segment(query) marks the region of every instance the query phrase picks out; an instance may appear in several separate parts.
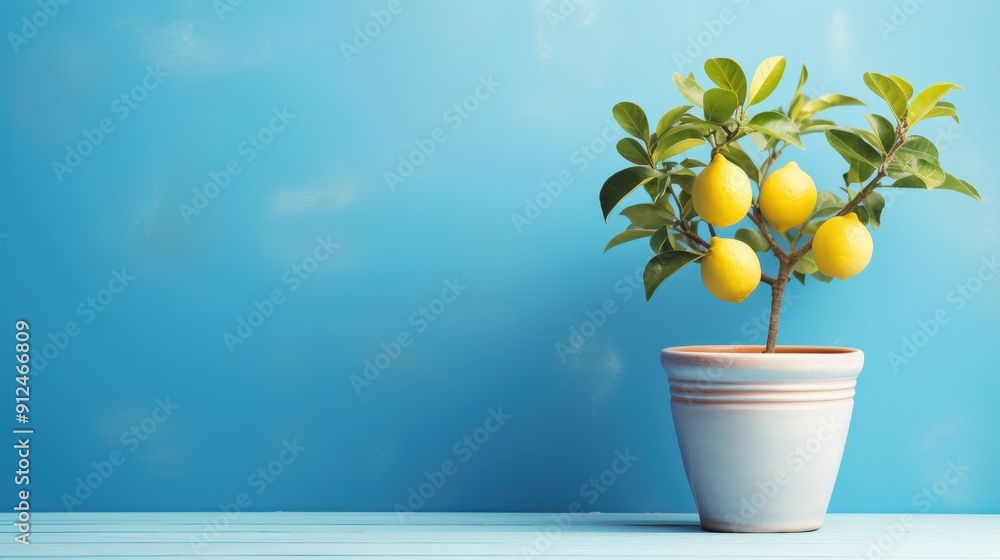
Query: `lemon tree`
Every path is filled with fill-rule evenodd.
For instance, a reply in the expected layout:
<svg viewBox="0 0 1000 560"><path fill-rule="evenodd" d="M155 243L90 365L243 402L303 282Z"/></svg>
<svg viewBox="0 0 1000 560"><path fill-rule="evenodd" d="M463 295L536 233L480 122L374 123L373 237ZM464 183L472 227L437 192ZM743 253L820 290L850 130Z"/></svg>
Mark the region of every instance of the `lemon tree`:
<svg viewBox="0 0 1000 560"><path fill-rule="evenodd" d="M863 114L868 127L841 126L820 114L833 107L865 105L860 99L840 94L807 95L804 89L809 74L803 64L794 93L786 104L770 107L767 101L783 79L786 58L777 56L764 60L749 79L739 63L729 58L711 58L703 65L708 82L699 82L695 74L673 76L674 85L687 103L666 111L653 127L642 107L630 102L617 103L611 112L628 136L618 141L617 150L632 165L608 177L599 194L605 221L633 192L643 192L649 199L619 210L630 222L625 230L612 238L604 251L630 241L647 240L654 255L645 267L644 282L647 300L670 275L693 263L700 266L702 281L709 293L724 301L740 303L763 282L771 288L771 307L766 352L775 351L782 296L791 278L803 283L810 277L823 282L847 279L861 272L871 260L874 246L869 228L878 230L887 201L877 190L887 188L951 190L982 201L975 187L942 169L938 150L928 138L911 133L918 123L935 118L959 119L955 105L943 98L960 87L951 83L935 83L918 92L902 77L866 71L862 82L888 106L889 114ZM818 189L813 178L793 160L774 170L788 146L803 149L802 136L818 133L845 162L846 170L833 189ZM775 274L762 273L757 253L771 252L778 263ZM716 231L736 226L735 232Z"/></svg>

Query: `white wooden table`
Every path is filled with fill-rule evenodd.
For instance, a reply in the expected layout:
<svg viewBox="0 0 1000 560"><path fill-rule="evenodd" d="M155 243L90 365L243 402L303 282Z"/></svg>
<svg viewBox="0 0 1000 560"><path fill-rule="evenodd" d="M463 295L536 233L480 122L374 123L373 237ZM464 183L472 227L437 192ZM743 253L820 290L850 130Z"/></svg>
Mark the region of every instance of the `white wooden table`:
<svg viewBox="0 0 1000 560"><path fill-rule="evenodd" d="M575 514L473 513L413 513L401 520L395 513L238 513L231 519L220 512L208 513L39 513L32 515L31 546L16 544L12 514L1 514L0 558L156 558L160 560L201 556L216 559L256 558L452 558L489 557L495 559L564 558L807 558L811 560L842 558L979 558L1000 559L1000 515L890 515L831 514L820 531L795 534L717 534L700 531L694 514Z"/></svg>

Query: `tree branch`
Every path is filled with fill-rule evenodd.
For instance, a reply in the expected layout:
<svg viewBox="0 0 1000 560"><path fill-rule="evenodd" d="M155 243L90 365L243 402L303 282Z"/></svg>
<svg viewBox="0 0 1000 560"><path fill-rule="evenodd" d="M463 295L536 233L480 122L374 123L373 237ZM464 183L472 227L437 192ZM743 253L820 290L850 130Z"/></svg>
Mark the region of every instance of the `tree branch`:
<svg viewBox="0 0 1000 560"><path fill-rule="evenodd" d="M874 176L862 190L839 211L835 216L843 216L849 213L855 208L872 192L880 186L880 181L888 175L888 168L895 156L898 150L905 141L906 137L907 128L905 123L900 123L897 127L896 138L893 145L884 159L882 164ZM812 248L813 240L811 237L803 246L789 255L792 266Z"/></svg>
<svg viewBox="0 0 1000 560"><path fill-rule="evenodd" d="M765 237L771 247L772 251L779 260L779 261L786 257L786 253L777 242L771 234L763 220L759 214L759 208L755 207L751 207L750 211L748 211L747 216L757 227Z"/></svg>

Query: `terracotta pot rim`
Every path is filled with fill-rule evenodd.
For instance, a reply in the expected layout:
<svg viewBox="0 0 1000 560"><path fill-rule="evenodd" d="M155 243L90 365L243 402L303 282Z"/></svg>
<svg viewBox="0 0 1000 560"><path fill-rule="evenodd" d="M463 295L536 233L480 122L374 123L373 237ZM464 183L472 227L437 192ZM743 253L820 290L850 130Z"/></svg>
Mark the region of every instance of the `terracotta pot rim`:
<svg viewBox="0 0 1000 560"><path fill-rule="evenodd" d="M758 355L765 359L779 359L783 356L793 356L798 357L812 355L839 355L864 354L861 350L848 347L804 345L778 345L774 354L765 354L765 345L688 345L664 348L661 352L681 356L724 356L747 355Z"/></svg>

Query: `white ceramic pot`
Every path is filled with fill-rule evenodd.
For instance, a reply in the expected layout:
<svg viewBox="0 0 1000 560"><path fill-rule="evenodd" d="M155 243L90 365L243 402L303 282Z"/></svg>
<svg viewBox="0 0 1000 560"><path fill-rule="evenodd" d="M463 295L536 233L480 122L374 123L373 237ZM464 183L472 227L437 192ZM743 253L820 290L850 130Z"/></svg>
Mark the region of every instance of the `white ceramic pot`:
<svg viewBox="0 0 1000 560"><path fill-rule="evenodd" d="M660 360L669 377L672 413L682 458L703 528L710 531L733 532L794 532L815 530L822 525L839 469L853 408L856 379L863 366L863 352L848 348L779 346L777 353L765 354L761 346L693 346L663 349Z"/></svg>

